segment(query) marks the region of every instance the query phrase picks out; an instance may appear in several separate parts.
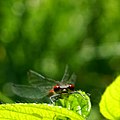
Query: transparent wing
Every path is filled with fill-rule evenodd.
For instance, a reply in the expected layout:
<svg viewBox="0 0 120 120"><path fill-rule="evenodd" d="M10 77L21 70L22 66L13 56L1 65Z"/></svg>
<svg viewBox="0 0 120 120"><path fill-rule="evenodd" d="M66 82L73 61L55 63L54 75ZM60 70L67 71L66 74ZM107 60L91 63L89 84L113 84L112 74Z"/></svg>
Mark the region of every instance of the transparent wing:
<svg viewBox="0 0 120 120"><path fill-rule="evenodd" d="M63 83L75 84L76 78L76 76L74 72L71 76L69 74L68 65L66 65L65 70L63 77L61 81Z"/></svg>
<svg viewBox="0 0 120 120"><path fill-rule="evenodd" d="M66 82L69 78L69 76L68 65L66 65L64 74L62 79L61 82Z"/></svg>
<svg viewBox="0 0 120 120"><path fill-rule="evenodd" d="M46 86L52 86L58 83L59 82L49 78L47 78L38 73L34 71L30 70L28 73L28 81L31 85L35 87Z"/></svg>
<svg viewBox="0 0 120 120"><path fill-rule="evenodd" d="M75 73L73 73L67 83L75 84L76 80L76 79L77 75L76 77Z"/></svg>
<svg viewBox="0 0 120 120"><path fill-rule="evenodd" d="M23 85L12 84L12 89L13 93L21 97L33 99L40 99L48 95L49 90L53 88L51 86L47 86L35 87L31 86Z"/></svg>

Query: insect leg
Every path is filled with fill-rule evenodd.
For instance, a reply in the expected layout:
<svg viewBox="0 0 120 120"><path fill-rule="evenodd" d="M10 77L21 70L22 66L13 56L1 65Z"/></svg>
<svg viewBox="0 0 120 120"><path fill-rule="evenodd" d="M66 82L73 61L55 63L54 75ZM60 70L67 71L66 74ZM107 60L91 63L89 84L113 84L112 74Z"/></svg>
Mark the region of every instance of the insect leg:
<svg viewBox="0 0 120 120"><path fill-rule="evenodd" d="M60 96L60 94L55 94L51 96L50 97L51 103L54 103Z"/></svg>

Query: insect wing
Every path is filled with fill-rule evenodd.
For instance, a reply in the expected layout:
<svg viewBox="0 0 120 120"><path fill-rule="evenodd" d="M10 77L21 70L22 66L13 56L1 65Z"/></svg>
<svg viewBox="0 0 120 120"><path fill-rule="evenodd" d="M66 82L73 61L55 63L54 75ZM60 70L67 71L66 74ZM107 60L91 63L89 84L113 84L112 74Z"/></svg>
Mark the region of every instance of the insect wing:
<svg viewBox="0 0 120 120"><path fill-rule="evenodd" d="M65 70L63 77L61 81L63 83L75 84L76 78L76 76L74 72L71 76L69 74L68 65L66 65Z"/></svg>
<svg viewBox="0 0 120 120"><path fill-rule="evenodd" d="M12 91L17 95L21 97L33 99L40 99L48 95L49 91L52 87L50 86L46 86L36 87L24 85L20 85L14 84L12 86Z"/></svg>
<svg viewBox="0 0 120 120"><path fill-rule="evenodd" d="M73 73L67 83L74 84L75 84L76 80L76 76L75 73Z"/></svg>
<svg viewBox="0 0 120 120"><path fill-rule="evenodd" d="M48 86L53 86L59 82L49 78L47 78L38 73L34 71L30 70L28 73L28 81L31 85L35 87Z"/></svg>
<svg viewBox="0 0 120 120"><path fill-rule="evenodd" d="M66 82L69 78L69 76L68 65L66 65L64 74L62 79L61 82Z"/></svg>

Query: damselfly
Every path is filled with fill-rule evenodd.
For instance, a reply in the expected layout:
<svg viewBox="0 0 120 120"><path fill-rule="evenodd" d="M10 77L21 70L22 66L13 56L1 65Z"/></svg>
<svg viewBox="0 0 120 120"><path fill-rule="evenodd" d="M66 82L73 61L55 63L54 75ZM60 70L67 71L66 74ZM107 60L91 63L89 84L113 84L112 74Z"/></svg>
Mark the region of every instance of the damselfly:
<svg viewBox="0 0 120 120"><path fill-rule="evenodd" d="M13 84L12 87L13 92L17 95L21 97L29 98L34 99L41 99L45 97L45 96L49 96L52 103L53 102L57 99L60 98L61 98L65 95L68 95L74 92L74 84L76 79L76 75L74 73L70 76L68 72L68 66L66 66L65 71L63 77L61 81L57 81L50 78L45 77L38 73L34 71L30 70L28 73L28 79L29 85L23 85Z"/></svg>

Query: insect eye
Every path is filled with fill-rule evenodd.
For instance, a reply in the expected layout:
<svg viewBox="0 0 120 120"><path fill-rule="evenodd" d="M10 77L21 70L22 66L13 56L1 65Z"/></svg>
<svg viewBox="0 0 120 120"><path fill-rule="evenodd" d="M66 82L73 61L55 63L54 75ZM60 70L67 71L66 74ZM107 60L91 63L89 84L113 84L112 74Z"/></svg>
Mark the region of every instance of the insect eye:
<svg viewBox="0 0 120 120"><path fill-rule="evenodd" d="M54 86L54 91L56 92L60 90L60 86L59 85L55 85L57 86Z"/></svg>
<svg viewBox="0 0 120 120"><path fill-rule="evenodd" d="M74 90L74 85L72 84L70 84L68 88L71 90Z"/></svg>

